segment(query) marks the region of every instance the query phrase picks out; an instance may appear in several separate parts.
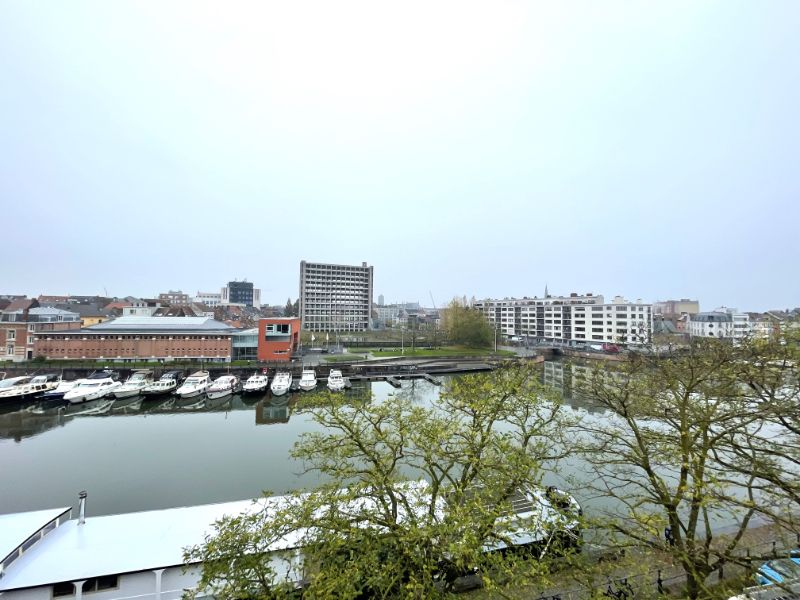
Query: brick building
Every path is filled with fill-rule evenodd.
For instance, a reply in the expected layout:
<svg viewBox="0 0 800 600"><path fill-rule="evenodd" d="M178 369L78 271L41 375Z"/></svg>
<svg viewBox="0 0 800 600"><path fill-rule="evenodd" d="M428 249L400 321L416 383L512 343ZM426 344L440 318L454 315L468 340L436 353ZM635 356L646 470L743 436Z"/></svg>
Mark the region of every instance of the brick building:
<svg viewBox="0 0 800 600"><path fill-rule="evenodd" d="M211 362L231 362L231 339L234 329L215 320L202 317L122 317L115 320L72 332L56 332L37 335L35 345L35 355L55 359L88 359L125 361L144 360L165 362L173 360L203 360Z"/></svg>
<svg viewBox="0 0 800 600"><path fill-rule="evenodd" d="M76 330L80 328L80 317L77 313L50 307L40 307L37 300L24 298L10 303L0 313L0 360L8 360L19 362L31 359L35 356L35 338L39 331L53 331Z"/></svg>
<svg viewBox="0 0 800 600"><path fill-rule="evenodd" d="M288 361L292 359L292 354L298 350L301 323L301 319L296 317L275 317L260 319L258 325L258 361Z"/></svg>

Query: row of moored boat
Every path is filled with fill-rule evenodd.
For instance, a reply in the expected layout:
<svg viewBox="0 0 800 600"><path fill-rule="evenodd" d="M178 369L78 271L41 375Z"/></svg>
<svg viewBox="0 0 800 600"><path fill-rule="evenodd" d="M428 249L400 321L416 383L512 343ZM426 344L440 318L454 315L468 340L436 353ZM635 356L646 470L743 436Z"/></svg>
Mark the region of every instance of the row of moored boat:
<svg viewBox="0 0 800 600"><path fill-rule="evenodd" d="M119 381L117 373L108 369L91 373L87 378L67 381L54 374L17 377L0 381L0 402L11 401L23 401L31 399L62 399L74 404L109 397L120 399L135 396L158 396L174 394L182 398L189 398L203 396L213 399L239 393L265 393L270 382L266 373L256 372L244 382L236 375L224 375L212 380L208 371L198 371L184 378L184 372L179 370L165 372L159 380L154 380L151 370L137 370L124 382ZM273 395L279 396L295 389L291 372L279 371L275 375L269 388ZM317 388L318 382L314 369L304 369L296 387L304 391L311 391ZM340 370L331 370L326 385L332 391L341 391L347 386Z"/></svg>

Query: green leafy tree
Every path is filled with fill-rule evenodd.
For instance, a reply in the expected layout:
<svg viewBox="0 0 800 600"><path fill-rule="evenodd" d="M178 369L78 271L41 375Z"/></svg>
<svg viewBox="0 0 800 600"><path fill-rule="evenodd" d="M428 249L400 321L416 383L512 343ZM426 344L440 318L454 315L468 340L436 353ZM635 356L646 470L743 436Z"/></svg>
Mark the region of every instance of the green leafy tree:
<svg viewBox="0 0 800 600"><path fill-rule="evenodd" d="M187 550L186 560L203 563L202 588L226 597L268 598L286 591L272 588L283 584L268 547L288 531L302 532L302 563L308 582L304 598L353 598L369 594L385 598L446 598L453 593L457 576L475 572L489 588L501 589L514 583L541 582L547 577L549 557L575 542L574 531L541 518L513 519L512 502L520 499L519 491L539 485L543 462L558 458L558 437L564 426L558 402L539 383L538 371L529 367L506 368L492 375L475 375L451 381L431 407L400 398L350 404L343 395L326 394L323 402L312 398L300 405L319 426L316 432L304 434L292 452L325 483L311 493L294 495L290 506L272 519L259 514L223 520L206 544ZM513 546L521 531L542 532L533 560L526 552L491 552L486 549ZM567 506L558 523L575 523L576 513ZM252 558L238 559L244 552Z"/></svg>
<svg viewBox="0 0 800 600"><path fill-rule="evenodd" d="M581 387L608 413L603 420L585 420L579 428L580 435L576 446L595 470L589 485L595 493L609 498L610 512L603 524L624 543L668 553L685 572L687 597L696 598L713 595L707 583L710 574L730 563L745 564L738 546L754 515L764 510L765 482L784 485L788 490L797 490L797 475L764 451L776 449L768 443L765 426L774 417L773 407L760 402L742 376L745 371L753 375L754 364L770 364L769 354L748 343L737 346L721 340L695 341L688 348L665 357L652 354L632 356L627 362L598 368ZM735 526L732 532L722 538L715 534L721 522ZM772 389L780 387L776 380L771 383Z"/></svg>
<svg viewBox="0 0 800 600"><path fill-rule="evenodd" d="M494 331L480 310L470 306L466 303L466 299L460 300L456 297L442 312L442 324L447 336L451 343L474 348L489 347L494 339Z"/></svg>

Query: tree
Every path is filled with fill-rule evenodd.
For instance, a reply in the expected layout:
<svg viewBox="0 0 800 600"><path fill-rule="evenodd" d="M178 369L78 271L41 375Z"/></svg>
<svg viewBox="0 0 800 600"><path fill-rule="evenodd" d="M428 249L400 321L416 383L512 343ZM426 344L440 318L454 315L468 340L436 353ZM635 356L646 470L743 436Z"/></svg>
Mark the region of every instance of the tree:
<svg viewBox="0 0 800 600"><path fill-rule="evenodd" d="M308 582L305 598L352 598L371 593L379 597L446 597L452 593L456 576L477 570L486 586L495 587L545 578L550 556L573 541L566 525L577 522L573 507L563 505L561 517L552 522L509 518L513 498L539 484L543 462L558 457L557 442L563 424L559 405L540 384L537 371L529 367L504 368L492 375L477 375L451 380L431 407L398 398L349 405L345 396L329 394L302 407L320 427L317 432L303 435L292 453L323 481L319 488L305 495L294 495L285 510L266 519L260 511L254 516L223 520L206 544L188 550L186 561L203 562L203 586L223 597L271 597L276 575L266 548L288 530L302 534L302 559ZM534 560L522 552L490 552L486 549L512 546L527 529L542 533ZM249 551L250 559L236 558Z"/></svg>
<svg viewBox="0 0 800 600"><path fill-rule="evenodd" d="M796 475L778 471L775 463L769 466L761 451L763 426L771 410L755 402L748 388L742 385L743 349L728 342L714 340L694 342L684 351L663 358L653 355L633 355L627 362L596 369L584 386L598 403L612 415L603 421L586 421L580 426L581 440L578 446L595 471L589 487L610 500L612 507L604 524L624 542L666 552L683 568L687 583L686 595L695 599L709 592L705 584L709 574L729 563L743 562L737 548L754 514L760 511L763 487L757 483L768 472L770 479L792 479L791 489L796 489ZM722 519L736 525L732 535L717 539L715 525ZM768 360L762 353L759 362Z"/></svg>
<svg viewBox="0 0 800 600"><path fill-rule="evenodd" d="M293 305L291 299L292 298L287 298L287 301L283 312L285 317L289 317L293 315Z"/></svg>
<svg viewBox="0 0 800 600"><path fill-rule="evenodd" d="M480 310L466 305L466 297L462 300L454 298L442 312L442 325L451 343L474 348L487 347L492 343L494 333L492 327Z"/></svg>

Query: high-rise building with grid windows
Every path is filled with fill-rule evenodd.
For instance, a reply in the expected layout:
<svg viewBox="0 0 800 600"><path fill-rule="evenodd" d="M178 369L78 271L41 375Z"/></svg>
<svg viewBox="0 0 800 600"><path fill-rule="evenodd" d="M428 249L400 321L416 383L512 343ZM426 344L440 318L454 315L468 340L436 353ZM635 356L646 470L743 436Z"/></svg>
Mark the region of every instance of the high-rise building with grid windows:
<svg viewBox="0 0 800 600"><path fill-rule="evenodd" d="M364 262L360 266L350 265L340 265L300 261L300 313L302 329L312 331L365 331L371 327L371 315L373 291L373 267Z"/></svg>

